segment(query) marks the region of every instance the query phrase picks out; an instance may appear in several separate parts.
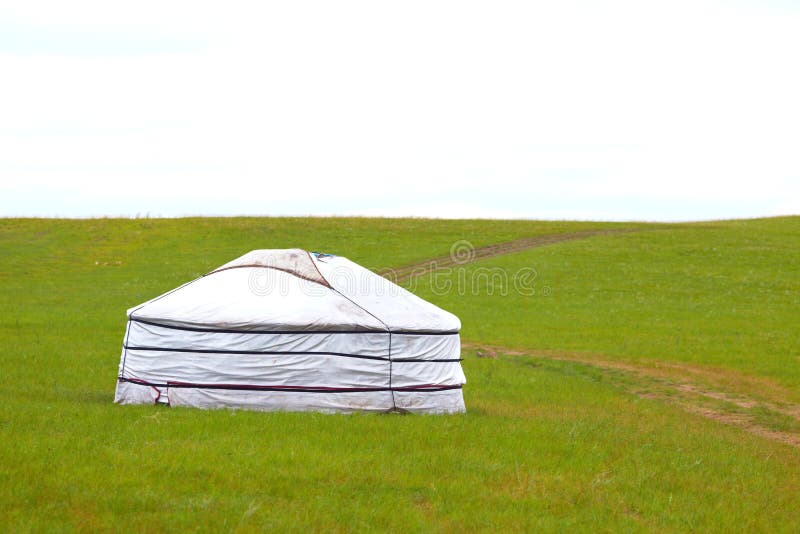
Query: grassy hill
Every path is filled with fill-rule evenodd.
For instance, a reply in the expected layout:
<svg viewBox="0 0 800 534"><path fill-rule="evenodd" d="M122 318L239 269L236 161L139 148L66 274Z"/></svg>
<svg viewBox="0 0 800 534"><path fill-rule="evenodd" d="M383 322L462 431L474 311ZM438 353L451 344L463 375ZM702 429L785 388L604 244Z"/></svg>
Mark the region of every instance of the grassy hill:
<svg viewBox="0 0 800 534"><path fill-rule="evenodd" d="M244 218L152 220L0 220L0 529L7 531L46 530L376 530L413 531L566 529L796 531L800 492L800 335L796 326L800 310L800 217L662 225L655 224L397 219ZM344 255L375 270L417 265L425 268L400 283L462 317L467 415L439 417L383 415L336 416L201 410L112 405L126 310L252 249L299 247ZM467 241L479 251L494 244L598 230L603 232L567 241L497 250L473 261L430 270L429 259L447 257L454 243ZM498 358L479 358L476 351L497 353Z"/></svg>

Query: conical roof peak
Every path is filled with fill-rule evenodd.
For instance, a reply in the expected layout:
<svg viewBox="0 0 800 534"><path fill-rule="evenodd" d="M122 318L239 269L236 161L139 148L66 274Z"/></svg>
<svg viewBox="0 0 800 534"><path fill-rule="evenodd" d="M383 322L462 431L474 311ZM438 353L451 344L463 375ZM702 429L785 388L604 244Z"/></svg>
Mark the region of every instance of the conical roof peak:
<svg viewBox="0 0 800 534"><path fill-rule="evenodd" d="M229 269L245 267L259 267L275 269L289 273L302 279L321 284L326 287L331 287L327 280L321 274L311 257L309 252L298 248L290 249L264 249L254 250L215 269L210 274Z"/></svg>

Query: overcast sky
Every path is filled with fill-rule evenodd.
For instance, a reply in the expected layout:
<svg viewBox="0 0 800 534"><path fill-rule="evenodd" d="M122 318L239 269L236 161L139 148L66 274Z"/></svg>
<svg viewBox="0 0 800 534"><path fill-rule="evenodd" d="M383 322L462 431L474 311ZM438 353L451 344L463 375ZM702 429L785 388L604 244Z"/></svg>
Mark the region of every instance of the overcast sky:
<svg viewBox="0 0 800 534"><path fill-rule="evenodd" d="M791 1L547 2L377 2L213 2L3 1L0 5L0 216L287 215L357 214L395 216L688 220L800 213L800 3Z"/></svg>

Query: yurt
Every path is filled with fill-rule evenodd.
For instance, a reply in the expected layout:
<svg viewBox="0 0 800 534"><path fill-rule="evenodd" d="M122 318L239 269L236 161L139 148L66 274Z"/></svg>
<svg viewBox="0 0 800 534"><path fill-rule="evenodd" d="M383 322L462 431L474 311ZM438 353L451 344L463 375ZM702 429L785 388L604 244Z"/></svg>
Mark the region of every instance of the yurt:
<svg viewBox="0 0 800 534"><path fill-rule="evenodd" d="M293 249L277 250L255 250L177 288L129 310L114 401L123 404L163 404L203 408L235 408L284 411L457 413L466 411L461 390L466 381L460 362L460 319L344 257Z"/></svg>

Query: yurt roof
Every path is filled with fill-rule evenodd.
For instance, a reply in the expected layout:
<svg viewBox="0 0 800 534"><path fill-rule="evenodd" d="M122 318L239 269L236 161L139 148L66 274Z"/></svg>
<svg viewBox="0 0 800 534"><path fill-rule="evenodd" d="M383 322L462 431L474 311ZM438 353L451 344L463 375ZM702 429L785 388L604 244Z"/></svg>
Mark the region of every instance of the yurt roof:
<svg viewBox="0 0 800 534"><path fill-rule="evenodd" d="M458 318L344 257L310 252L299 249L253 250L195 280L127 311L131 320L187 330L245 332L261 331L272 332L403 332L454 333L461 329Z"/></svg>

